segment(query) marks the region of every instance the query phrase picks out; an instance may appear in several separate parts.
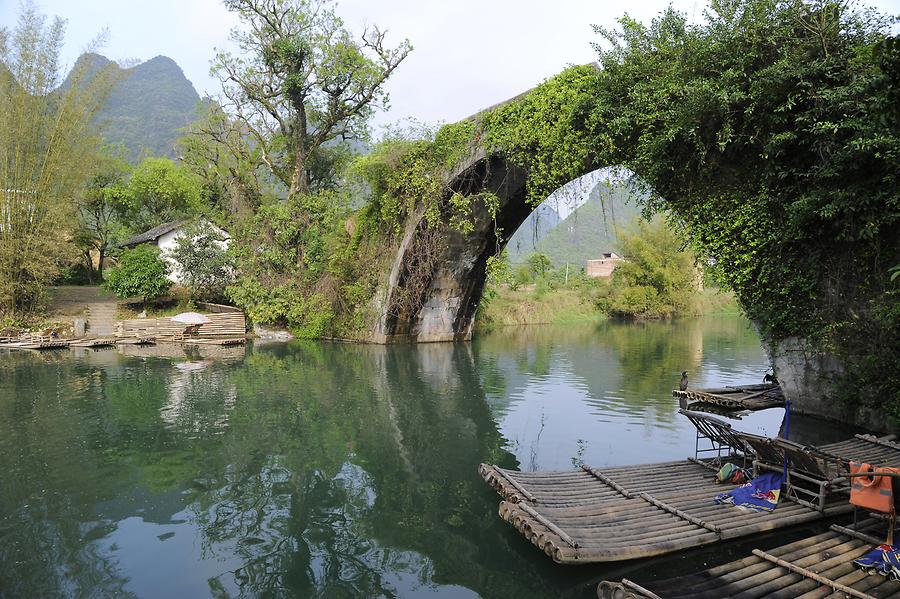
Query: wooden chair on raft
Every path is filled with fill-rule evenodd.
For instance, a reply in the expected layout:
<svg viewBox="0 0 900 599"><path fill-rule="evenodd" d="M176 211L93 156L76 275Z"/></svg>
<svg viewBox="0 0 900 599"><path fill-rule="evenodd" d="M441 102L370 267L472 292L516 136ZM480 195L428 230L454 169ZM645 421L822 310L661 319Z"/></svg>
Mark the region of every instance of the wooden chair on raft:
<svg viewBox="0 0 900 599"><path fill-rule="evenodd" d="M834 493L849 493L850 484L846 476L849 472L849 460L814 447L807 446L779 437L775 439L734 430L729 423L706 414L680 409L679 412L690 420L697 430L694 461L702 461L707 465L721 465L724 460L742 459L744 467L751 461L756 475L763 471L782 472L787 464L787 477L785 484L784 496L792 501L819 511L825 511L827 498Z"/></svg>
<svg viewBox="0 0 900 599"><path fill-rule="evenodd" d="M785 481L785 497L795 502L820 511L824 511L827 498L834 493L849 493L850 485L846 476L849 472L849 462L841 457L814 447L807 446L779 437L772 439L746 433L735 434L750 447L756 455L753 465L755 475L762 471L783 472L787 465L787 477Z"/></svg>
<svg viewBox="0 0 900 599"><path fill-rule="evenodd" d="M678 412L683 415L695 426L697 433L696 437L694 461L703 461L707 465L721 466L723 459L741 459L744 466L747 466L747 461L753 458L753 454L744 442L732 428L730 424L718 418L703 413L681 409Z"/></svg>

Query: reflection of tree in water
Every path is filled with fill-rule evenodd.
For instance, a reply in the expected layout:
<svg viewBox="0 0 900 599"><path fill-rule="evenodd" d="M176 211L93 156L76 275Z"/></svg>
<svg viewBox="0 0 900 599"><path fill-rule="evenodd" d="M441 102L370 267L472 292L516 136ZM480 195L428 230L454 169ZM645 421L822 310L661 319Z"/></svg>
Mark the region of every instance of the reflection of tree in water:
<svg viewBox="0 0 900 599"><path fill-rule="evenodd" d="M130 573L118 570L117 549L108 545L119 522L137 516L198 537L193 560L227 565L207 582L214 596L398 596L450 584L465 586L483 595L553 595L543 560L496 517L497 498L477 476L477 463L487 460L515 467L485 403L482 380L467 344L390 348L309 343L258 349L239 362L212 362L204 368L178 368L174 359L118 357L109 363L0 361L0 466L22 483L0 486L0 587L13 594L69 595L83 593L123 595ZM61 399L59 389L72 390Z"/></svg>
<svg viewBox="0 0 900 599"><path fill-rule="evenodd" d="M482 395L468 346L443 345L418 348L329 347L311 343L300 352L256 352L231 379L239 395L217 469L221 479L205 481L208 489L192 496L208 552L235 546L245 565L209 583L222 594L231 586L243 594L283 592L307 596L391 596L445 582L464 585L489 595L498 588L481 544L506 544L509 531L495 518L496 499L477 476L476 466L484 458L510 462ZM518 593L542 585L530 569L517 562L498 566Z"/></svg>
<svg viewBox="0 0 900 599"><path fill-rule="evenodd" d="M34 354L3 355L0 361L0 469L5 479L0 486L0 595L49 597L72 595L89 588L95 596L129 596L123 590L124 580L109 557L84 541L104 536L110 530L110 523L99 518L93 508L96 503L112 495L111 469L93 443L98 414L103 412L102 391L105 378L79 362Z"/></svg>

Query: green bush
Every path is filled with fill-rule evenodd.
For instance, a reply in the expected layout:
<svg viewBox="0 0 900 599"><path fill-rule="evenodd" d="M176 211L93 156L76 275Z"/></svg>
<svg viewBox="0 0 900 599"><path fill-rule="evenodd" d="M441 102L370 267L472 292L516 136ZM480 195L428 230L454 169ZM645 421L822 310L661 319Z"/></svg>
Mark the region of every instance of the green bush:
<svg viewBox="0 0 900 599"><path fill-rule="evenodd" d="M601 305L610 315L647 318L657 318L696 313L698 294L696 280L697 274L692 253L683 249L683 243L664 218L658 217L650 221L638 221L631 231L619 235L626 260L619 264L613 274L611 288Z"/></svg>
<svg viewBox="0 0 900 599"><path fill-rule="evenodd" d="M103 287L121 298L137 296L142 296L146 299L152 299L160 296L170 288L171 282L166 278L167 272L167 265L161 257L158 248L148 245L141 245L133 249L124 251L118 261L118 266L108 271Z"/></svg>
<svg viewBox="0 0 900 599"><path fill-rule="evenodd" d="M175 246L171 251L170 256L179 266L183 283L197 299L213 301L223 297L226 286L232 281L233 263L224 245L225 237L208 223L202 221L194 225L186 228L183 234L177 238Z"/></svg>

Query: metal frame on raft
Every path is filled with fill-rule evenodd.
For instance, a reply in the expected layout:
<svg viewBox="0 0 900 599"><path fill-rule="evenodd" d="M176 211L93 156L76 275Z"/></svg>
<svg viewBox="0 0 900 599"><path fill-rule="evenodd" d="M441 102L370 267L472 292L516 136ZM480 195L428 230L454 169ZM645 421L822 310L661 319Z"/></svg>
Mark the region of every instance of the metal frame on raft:
<svg viewBox="0 0 900 599"><path fill-rule="evenodd" d="M702 461L712 453L716 454L713 463L722 464L722 458L741 458L746 466L747 447L737 434L729 423L710 415L684 409L680 409L679 413L685 416L695 426L696 432L694 460ZM709 447L701 447L702 442L706 443Z"/></svg>

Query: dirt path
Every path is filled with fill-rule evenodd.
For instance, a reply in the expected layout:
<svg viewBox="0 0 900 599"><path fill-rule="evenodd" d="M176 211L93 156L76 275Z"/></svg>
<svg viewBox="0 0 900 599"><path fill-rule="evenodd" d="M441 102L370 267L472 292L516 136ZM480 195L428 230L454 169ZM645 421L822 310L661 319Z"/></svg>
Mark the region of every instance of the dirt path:
<svg viewBox="0 0 900 599"><path fill-rule="evenodd" d="M87 322L87 335L92 337L109 336L115 333L115 328L117 305L115 297L111 294L95 286L61 286L51 288L49 309L56 316L64 320L73 320L77 318L85 318Z"/></svg>

